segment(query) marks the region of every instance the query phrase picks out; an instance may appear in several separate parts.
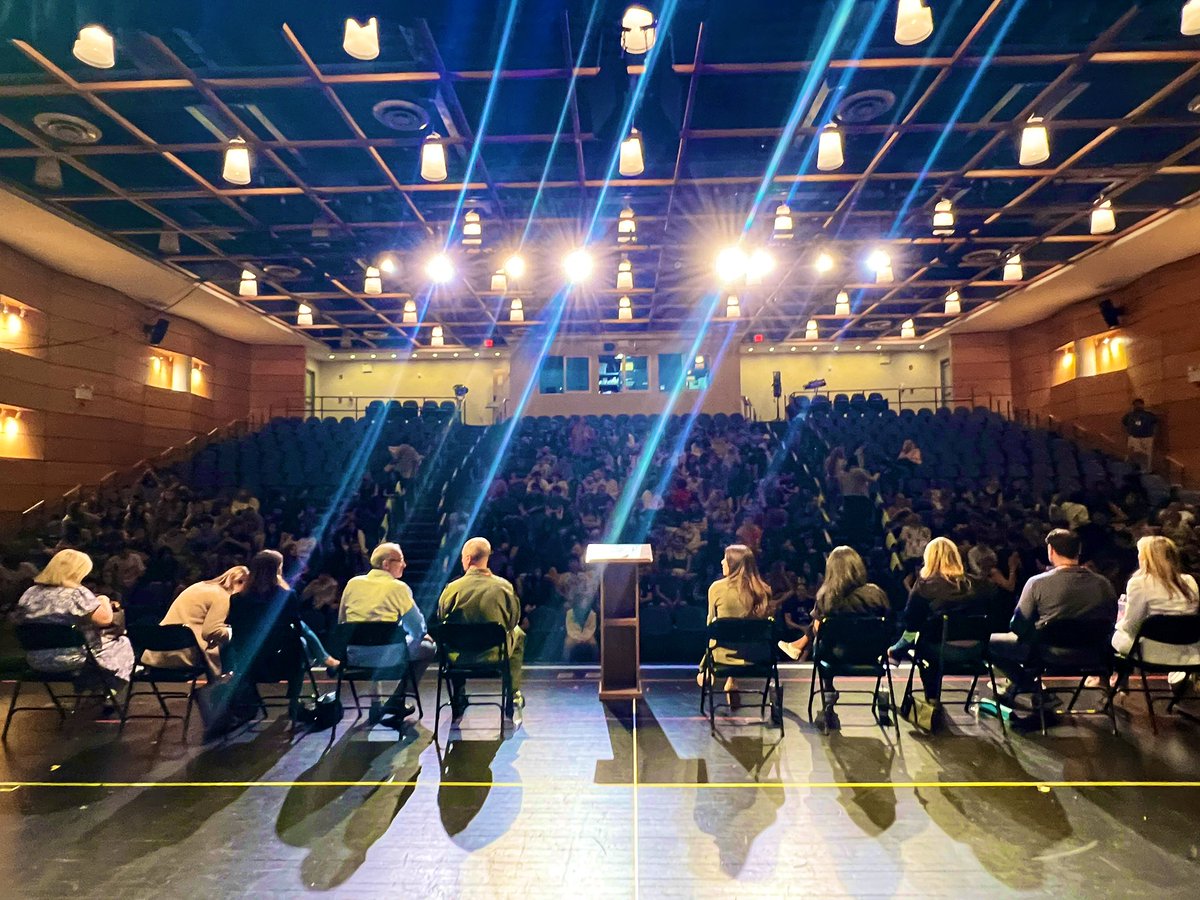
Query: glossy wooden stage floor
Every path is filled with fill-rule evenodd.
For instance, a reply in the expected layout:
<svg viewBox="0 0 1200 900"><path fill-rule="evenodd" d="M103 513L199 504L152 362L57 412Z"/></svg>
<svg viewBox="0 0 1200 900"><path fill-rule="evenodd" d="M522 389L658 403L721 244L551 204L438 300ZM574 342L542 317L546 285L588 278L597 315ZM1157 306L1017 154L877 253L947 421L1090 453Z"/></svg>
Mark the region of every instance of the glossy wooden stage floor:
<svg viewBox="0 0 1200 900"><path fill-rule="evenodd" d="M290 739L286 723L273 719L217 744L181 743L179 722L132 721L119 737L115 725L75 721L58 730L53 715L20 714L5 747L0 802L0 897L281 897L309 893L343 897L555 897L1004 896L1009 895L1194 897L1200 868L1200 726L1168 718L1153 739L1143 715L1121 712L1122 737L1112 738L1104 718L1086 717L1041 735L1001 736L997 722L953 712L950 731L933 738L875 728L865 709L843 709L841 732L825 737L799 715L807 700L807 670L787 672L787 736L748 719L719 721L716 738L697 713L697 689L683 670L648 672L647 697L633 708L607 709L597 701L595 680L544 670L528 674L523 726L500 741L495 708L473 708L453 732L444 716L440 744L432 739L432 714L402 734L361 726Z"/></svg>

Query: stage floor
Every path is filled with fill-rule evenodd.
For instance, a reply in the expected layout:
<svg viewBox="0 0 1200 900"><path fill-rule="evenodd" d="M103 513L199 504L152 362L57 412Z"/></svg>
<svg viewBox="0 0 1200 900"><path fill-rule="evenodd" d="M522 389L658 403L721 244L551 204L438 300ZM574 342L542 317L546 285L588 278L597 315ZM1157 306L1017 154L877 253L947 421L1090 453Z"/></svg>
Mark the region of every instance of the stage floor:
<svg viewBox="0 0 1200 900"><path fill-rule="evenodd" d="M431 732L433 688L425 684L426 718L400 735L386 728L349 727L291 738L286 722L275 718L208 746L180 741L180 722L131 721L119 736L116 725L73 720L60 730L53 715L18 714L4 750L0 804L0 895L16 897L281 897L309 893L341 897L619 898L833 896L1196 896L1200 860L1200 726L1164 715L1155 738L1135 699L1119 712L1122 736L1111 737L1106 717L1085 717L1040 734L1001 734L998 722L952 710L950 729L935 737L878 728L866 709L842 709L842 730L826 737L805 719L809 672L799 667L786 670L786 734L750 718L719 720L715 738L698 714L698 689L685 670L648 670L645 699L619 710L598 703L595 678L546 669L528 672L522 725L501 741L496 708L473 708L453 731L445 713L438 743Z"/></svg>

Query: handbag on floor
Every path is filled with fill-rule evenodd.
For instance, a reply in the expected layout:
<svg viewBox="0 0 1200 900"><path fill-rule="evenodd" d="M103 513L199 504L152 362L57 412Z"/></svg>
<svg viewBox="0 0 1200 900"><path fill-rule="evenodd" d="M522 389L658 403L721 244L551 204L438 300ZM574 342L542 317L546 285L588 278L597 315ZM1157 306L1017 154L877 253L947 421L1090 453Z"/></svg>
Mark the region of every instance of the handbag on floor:
<svg viewBox="0 0 1200 900"><path fill-rule="evenodd" d="M942 730L944 723L944 714L942 705L940 701L931 701L909 694L901 705L900 712L901 716L920 730L927 733L935 733Z"/></svg>
<svg viewBox="0 0 1200 900"><path fill-rule="evenodd" d="M322 730L336 726L342 719L344 712L344 707L337 693L332 692L322 694L300 700L295 704L293 716L295 722L307 725L313 730Z"/></svg>
<svg viewBox="0 0 1200 900"><path fill-rule="evenodd" d="M239 693L240 684L229 678L223 678L208 683L195 691L195 701L204 726L204 736L206 740L223 734L254 716L254 704L245 697L244 687Z"/></svg>

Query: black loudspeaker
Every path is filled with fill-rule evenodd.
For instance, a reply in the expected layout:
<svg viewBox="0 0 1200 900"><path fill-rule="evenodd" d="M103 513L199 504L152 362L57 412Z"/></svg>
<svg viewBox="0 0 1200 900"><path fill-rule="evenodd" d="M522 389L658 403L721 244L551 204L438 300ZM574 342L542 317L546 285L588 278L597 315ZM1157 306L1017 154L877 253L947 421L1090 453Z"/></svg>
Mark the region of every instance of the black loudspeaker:
<svg viewBox="0 0 1200 900"><path fill-rule="evenodd" d="M144 331L151 346L158 346L163 341L169 329L170 321L164 318L160 318L152 325L148 325L144 326Z"/></svg>
<svg viewBox="0 0 1200 900"><path fill-rule="evenodd" d="M772 374L772 390L774 398L778 399L782 396L781 373L780 371L774 371Z"/></svg>
<svg viewBox="0 0 1200 900"><path fill-rule="evenodd" d="M1118 307L1109 299L1104 299L1098 303L1099 310L1106 325L1111 328L1115 328L1121 326L1121 319L1125 312L1124 307Z"/></svg>
<svg viewBox="0 0 1200 900"><path fill-rule="evenodd" d="M616 350L616 343L607 342L603 344L603 350L607 353L611 353Z"/></svg>

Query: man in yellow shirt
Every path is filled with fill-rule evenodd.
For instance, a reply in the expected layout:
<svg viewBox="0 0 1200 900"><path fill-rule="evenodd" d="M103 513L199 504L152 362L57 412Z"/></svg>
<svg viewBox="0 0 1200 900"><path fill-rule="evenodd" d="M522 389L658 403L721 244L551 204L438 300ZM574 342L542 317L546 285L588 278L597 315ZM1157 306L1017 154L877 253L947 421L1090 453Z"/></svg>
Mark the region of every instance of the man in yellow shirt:
<svg viewBox="0 0 1200 900"><path fill-rule="evenodd" d="M438 622L454 624L499 623L507 631L511 682L514 693L513 704L519 708L524 706L524 699L520 690L525 634L519 626L521 605L510 582L492 573L488 567L491 551L491 544L485 538L473 537L464 544L461 555L464 575L446 586L439 599L437 609ZM463 686L455 685L452 698L455 713L460 715L465 695Z"/></svg>
<svg viewBox="0 0 1200 900"><path fill-rule="evenodd" d="M350 579L343 592L339 612L339 622L396 622L405 630L410 663L418 684L422 675L436 654L436 647L428 635L424 617L415 603L411 589L402 579L406 564L402 549L396 543L382 543L370 555L371 572ZM386 717L402 720L415 710L403 702L403 685L398 685L393 695L385 703L373 700L369 718L373 724ZM385 658L388 647L370 648L356 648L353 665L388 666L396 662ZM372 688L378 694L378 686Z"/></svg>

